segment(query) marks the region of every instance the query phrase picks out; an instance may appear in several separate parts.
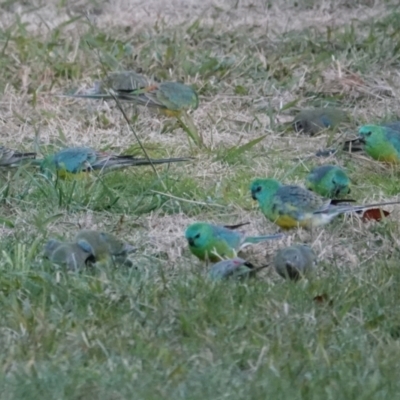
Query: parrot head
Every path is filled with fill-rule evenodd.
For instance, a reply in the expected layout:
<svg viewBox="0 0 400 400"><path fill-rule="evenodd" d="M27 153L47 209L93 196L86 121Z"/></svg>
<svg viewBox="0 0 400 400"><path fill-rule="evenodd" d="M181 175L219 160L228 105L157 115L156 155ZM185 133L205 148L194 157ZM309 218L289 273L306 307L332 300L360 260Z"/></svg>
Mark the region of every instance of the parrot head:
<svg viewBox="0 0 400 400"><path fill-rule="evenodd" d="M199 222L192 224L186 229L185 236L187 240L190 247L199 248L205 247L209 243L213 236L212 227L208 224Z"/></svg>
<svg viewBox="0 0 400 400"><path fill-rule="evenodd" d="M300 250L296 248L287 248L279 255L282 259L282 263L285 268L285 274L289 279L294 280L298 280L300 277L300 271L302 267L302 262Z"/></svg>
<svg viewBox="0 0 400 400"><path fill-rule="evenodd" d="M343 195L349 194L351 191L349 187L350 181L346 173L339 167L332 165L325 165L317 168L309 174L309 178L306 184L310 189L310 182L318 185L321 181L324 191L319 193L320 195L328 197L339 197Z"/></svg>
<svg viewBox="0 0 400 400"><path fill-rule="evenodd" d="M363 143L367 145L374 146L372 145L377 144L385 139L384 130L384 128L380 126L372 125L365 125L361 127L360 127L358 132L359 136L359 140Z"/></svg>
<svg viewBox="0 0 400 400"><path fill-rule="evenodd" d="M274 195L281 185L278 180L272 179L255 179L251 184L250 189L253 200L257 200L260 202L266 201L266 200Z"/></svg>
<svg viewBox="0 0 400 400"><path fill-rule="evenodd" d="M333 194L335 196L333 197L338 197L342 195L350 194L351 190L349 187L349 179L346 174L342 171L340 170L336 170L334 174L332 174L331 181L334 187L336 188Z"/></svg>

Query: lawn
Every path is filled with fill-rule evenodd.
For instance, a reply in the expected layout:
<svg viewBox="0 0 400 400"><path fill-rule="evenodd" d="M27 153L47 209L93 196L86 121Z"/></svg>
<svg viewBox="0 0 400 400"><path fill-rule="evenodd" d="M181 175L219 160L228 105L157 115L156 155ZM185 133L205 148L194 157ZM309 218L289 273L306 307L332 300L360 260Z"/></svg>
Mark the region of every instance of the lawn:
<svg viewBox="0 0 400 400"><path fill-rule="evenodd" d="M0 183L0 399L333 399L396 399L400 394L400 268L400 206L387 206L390 216L379 222L364 222L356 216L346 216L321 229L291 231L284 239L255 246L245 255L256 263L270 262L277 249L298 242L309 243L319 257L316 275L296 283L283 280L269 267L254 280L210 282L206 266L191 255L184 239L185 226L197 220L229 225L246 221L248 234L274 233L278 228L264 218L249 193L249 183L256 177L274 177L287 183L302 184L310 168L327 162L345 167L352 179L352 196L359 204L396 199L400 190L399 168L383 166L362 153L342 154L325 159L311 156L317 151L344 137L354 137L360 124L400 120L400 7L396 0L278 0L203 0L29 1L4 0L0 6L0 114L1 144L15 149L39 152L40 157L66 146L82 146L143 157L138 137L151 157L193 156L193 161L168 166L138 167L82 180L49 182L31 167L1 170ZM106 102L56 97L72 90L86 90L110 71L134 69L157 81L180 80L198 90L201 105L191 115L204 143L195 144L176 120L124 103L130 127L113 101ZM43 259L42 248L48 238L71 239L79 229L97 229L114 233L137 247L132 268L95 268L74 272L58 269ZM334 105L348 111L352 120L338 129L310 137L293 131L290 124L298 109Z"/></svg>

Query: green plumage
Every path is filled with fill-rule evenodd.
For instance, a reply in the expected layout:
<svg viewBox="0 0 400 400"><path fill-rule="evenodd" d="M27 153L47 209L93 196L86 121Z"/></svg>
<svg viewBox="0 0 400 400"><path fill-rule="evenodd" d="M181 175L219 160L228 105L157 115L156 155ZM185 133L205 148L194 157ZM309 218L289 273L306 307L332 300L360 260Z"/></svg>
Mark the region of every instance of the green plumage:
<svg viewBox="0 0 400 400"><path fill-rule="evenodd" d="M310 228L324 225L330 222L338 215L350 212L356 212L387 205L400 203L400 201L378 203L358 206L346 205L339 205L331 204L331 200L320 196L299 186L293 185L283 185L279 181L272 179L256 179L251 184L250 189L253 199L258 201L261 210L267 219L284 229L289 229L299 227Z"/></svg>
<svg viewBox="0 0 400 400"><path fill-rule="evenodd" d="M328 107L324 108L320 108L310 109L304 110L297 114L292 123L294 130L298 132L302 132L308 134L312 136L327 128L333 128L339 125L340 123L348 121L348 115L343 111L339 109L332 107Z"/></svg>
<svg viewBox="0 0 400 400"><path fill-rule="evenodd" d="M331 165L324 165L315 168L310 172L306 178L305 183L307 188L320 195L332 199L344 197L350 193L350 180L344 170L337 166Z"/></svg>
<svg viewBox="0 0 400 400"><path fill-rule="evenodd" d="M44 173L49 172L56 172L62 175L75 174L94 171L109 171L124 168L131 166L150 165L149 160L142 158L138 158L128 155L116 155L100 151L87 147L75 147L73 148L67 148L48 156L43 160L36 160L35 162L40 164L41 171ZM151 159L151 163L156 164L172 163L186 161L190 160L190 158L171 158L167 159Z"/></svg>
<svg viewBox="0 0 400 400"><path fill-rule="evenodd" d="M199 222L191 225L186 229L185 236L188 242L190 251L197 257L202 260L208 260L213 262L217 262L225 258L235 258L238 251L244 246L248 244L253 244L282 237L282 234L258 236L254 237L246 237L244 233L220 226Z"/></svg>
<svg viewBox="0 0 400 400"><path fill-rule="evenodd" d="M162 110L178 112L190 109L197 109L199 104L198 95L194 89L189 86L179 82L173 82L151 83L143 76L132 71L110 73L104 82L97 81L92 89L90 89L87 93L81 94L64 95L70 97L93 99L101 99L105 100L114 98L114 96L121 100L130 101L143 106L161 109Z"/></svg>
<svg viewBox="0 0 400 400"><path fill-rule="evenodd" d="M386 126L372 125L366 125L359 128L359 138L364 144L364 148L366 153L376 160L395 164L400 162L400 130L392 129Z"/></svg>
<svg viewBox="0 0 400 400"><path fill-rule="evenodd" d="M163 107L169 110L180 111L190 109L197 109L199 104L198 95L190 86L177 82L165 82L156 86L154 90L144 93L140 98L140 103L149 105L150 106Z"/></svg>

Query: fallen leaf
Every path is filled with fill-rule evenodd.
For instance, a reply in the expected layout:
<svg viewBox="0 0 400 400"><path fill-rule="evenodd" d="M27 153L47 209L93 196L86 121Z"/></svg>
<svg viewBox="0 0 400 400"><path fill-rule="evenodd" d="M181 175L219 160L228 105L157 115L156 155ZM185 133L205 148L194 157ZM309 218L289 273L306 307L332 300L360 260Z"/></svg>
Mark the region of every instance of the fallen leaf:
<svg viewBox="0 0 400 400"><path fill-rule="evenodd" d="M390 215L390 212L387 211L379 208L374 208L365 211L362 216L362 220L365 221L373 220L378 221L382 220L381 219Z"/></svg>

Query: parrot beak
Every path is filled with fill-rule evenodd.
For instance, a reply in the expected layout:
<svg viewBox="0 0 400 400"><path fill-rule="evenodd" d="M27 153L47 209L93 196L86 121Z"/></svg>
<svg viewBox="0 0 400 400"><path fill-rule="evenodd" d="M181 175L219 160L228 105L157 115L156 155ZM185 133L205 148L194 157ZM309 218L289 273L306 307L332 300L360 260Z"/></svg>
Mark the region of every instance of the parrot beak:
<svg viewBox="0 0 400 400"><path fill-rule="evenodd" d="M257 200L257 198L254 192L252 192L251 196L253 200Z"/></svg>
<svg viewBox="0 0 400 400"><path fill-rule="evenodd" d="M292 125L292 128L296 131L294 132L299 132L303 130L303 127L301 121L294 121Z"/></svg>
<svg viewBox="0 0 400 400"><path fill-rule="evenodd" d="M194 246L195 242L193 238L189 238L188 241L188 242L190 246Z"/></svg>
<svg viewBox="0 0 400 400"><path fill-rule="evenodd" d="M300 275L298 269L293 266L292 262L288 261L287 263L286 261L287 273L290 279L292 279L296 280L300 278Z"/></svg>
<svg viewBox="0 0 400 400"><path fill-rule="evenodd" d="M365 144L366 142L365 138L361 136L359 137L357 137L357 139L360 143Z"/></svg>

